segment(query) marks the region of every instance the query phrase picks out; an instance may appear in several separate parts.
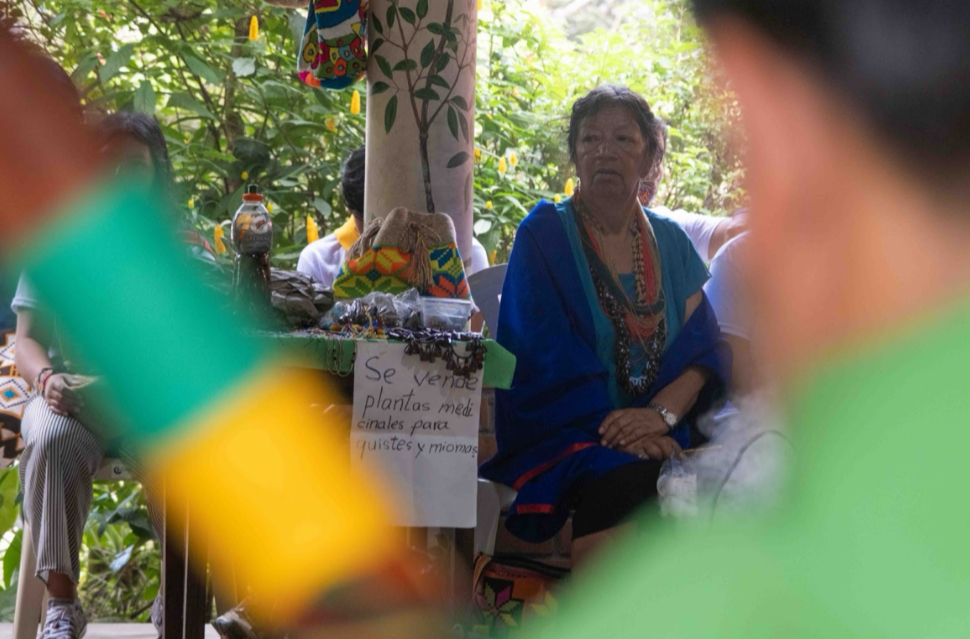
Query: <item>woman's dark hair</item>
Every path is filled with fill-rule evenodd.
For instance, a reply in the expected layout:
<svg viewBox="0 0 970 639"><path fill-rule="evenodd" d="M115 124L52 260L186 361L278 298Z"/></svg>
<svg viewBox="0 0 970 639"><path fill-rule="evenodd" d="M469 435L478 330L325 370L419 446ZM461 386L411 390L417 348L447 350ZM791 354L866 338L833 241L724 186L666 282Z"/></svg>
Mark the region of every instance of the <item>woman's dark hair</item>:
<svg viewBox="0 0 970 639"><path fill-rule="evenodd" d="M738 0L692 0L699 21L709 23L721 17L741 19L785 50L806 60L846 97L910 166L951 182L966 174L970 156L970 2L962 0Z"/></svg>
<svg viewBox="0 0 970 639"><path fill-rule="evenodd" d="M574 103L570 118L568 133L568 147L571 160L575 165L579 132L583 122L603 110L614 107L624 107L633 117L647 146L647 152L652 160L651 169L647 179L653 181L658 179L661 171L666 148L666 126L660 117L655 115L647 102L642 96L628 88L614 85L600 85Z"/></svg>
<svg viewBox="0 0 970 639"><path fill-rule="evenodd" d="M124 139L132 139L148 148L152 161L156 186L165 189L171 186L172 172L166 141L158 122L155 118L143 113L123 111L119 111L109 115L99 124L98 128L104 144L109 144Z"/></svg>
<svg viewBox="0 0 970 639"><path fill-rule="evenodd" d="M364 206L365 182L365 146L361 146L350 154L343 167L341 181L342 194L349 210L357 217L362 218Z"/></svg>

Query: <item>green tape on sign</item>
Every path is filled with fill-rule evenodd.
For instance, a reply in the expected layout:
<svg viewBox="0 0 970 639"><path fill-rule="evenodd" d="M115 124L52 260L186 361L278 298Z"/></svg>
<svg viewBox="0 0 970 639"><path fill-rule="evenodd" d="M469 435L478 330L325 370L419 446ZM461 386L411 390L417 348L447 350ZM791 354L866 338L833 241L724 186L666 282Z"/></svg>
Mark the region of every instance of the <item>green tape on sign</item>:
<svg viewBox="0 0 970 639"><path fill-rule="evenodd" d="M83 368L105 378L108 396L105 409L121 433L144 445L161 436L166 436L192 413L225 394L265 360L265 351L244 333L253 325L234 316L212 297L184 251L177 245L162 195L111 185L93 192L73 206L70 215L54 217L57 222L20 251L20 262L46 310L56 319Z"/></svg>

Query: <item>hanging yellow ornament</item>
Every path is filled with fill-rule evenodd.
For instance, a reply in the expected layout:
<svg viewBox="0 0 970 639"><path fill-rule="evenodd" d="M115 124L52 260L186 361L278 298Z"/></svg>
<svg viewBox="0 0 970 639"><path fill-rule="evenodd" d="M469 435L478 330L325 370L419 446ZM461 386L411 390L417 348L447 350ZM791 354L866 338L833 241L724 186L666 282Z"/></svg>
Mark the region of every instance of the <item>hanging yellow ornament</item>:
<svg viewBox="0 0 970 639"><path fill-rule="evenodd" d="M274 209L274 205L271 203L267 203L266 206L268 212L271 213L272 213Z"/></svg>
<svg viewBox="0 0 970 639"><path fill-rule="evenodd" d="M572 197L574 193L575 187L575 182L573 178L569 178L566 182L565 187L565 195L568 197Z"/></svg>
<svg viewBox="0 0 970 639"><path fill-rule="evenodd" d="M360 94L358 90L354 90L351 101L350 109L350 113L354 115L358 115L361 110L361 98Z"/></svg>
<svg viewBox="0 0 970 639"><path fill-rule="evenodd" d="M477 9L478 11L482 11L483 5L483 0L477 0Z"/></svg>
<svg viewBox="0 0 970 639"><path fill-rule="evenodd" d="M493 208L493 202L491 201L487 201L485 206L486 210L492 210Z"/></svg>
<svg viewBox="0 0 970 639"><path fill-rule="evenodd" d="M319 238L319 230L317 225L311 215L307 215L306 226L307 236L307 240L308 244L317 241Z"/></svg>
<svg viewBox="0 0 970 639"><path fill-rule="evenodd" d="M194 198L190 198L187 204L189 209L193 209L194 207Z"/></svg>
<svg viewBox="0 0 970 639"><path fill-rule="evenodd" d="M251 41L256 41L259 37L259 26L257 17L255 15L251 17L249 26L249 30L248 39Z"/></svg>
<svg viewBox="0 0 970 639"><path fill-rule="evenodd" d="M474 158L476 163L481 161L482 153L481 149L479 148L475 148L474 151Z"/></svg>
<svg viewBox="0 0 970 639"><path fill-rule="evenodd" d="M332 117L328 117L325 121L325 126L327 130L333 133L337 132L337 126L336 119Z"/></svg>
<svg viewBox="0 0 970 639"><path fill-rule="evenodd" d="M249 178L249 174L248 171L243 171L241 174L241 178L242 180L246 180Z"/></svg>
<svg viewBox="0 0 970 639"><path fill-rule="evenodd" d="M562 201L562 197L560 194L556 194L554 197L554 201L555 203L559 203Z"/></svg>
<svg viewBox="0 0 970 639"><path fill-rule="evenodd" d="M513 167L517 166L518 160L517 154L515 151L511 151L509 155L509 164Z"/></svg>
<svg viewBox="0 0 970 639"><path fill-rule="evenodd" d="M498 172L501 174L505 174L508 168L506 159L504 157L499 159L498 168Z"/></svg>
<svg viewBox="0 0 970 639"><path fill-rule="evenodd" d="M224 236L224 232L221 225L216 225L214 229L214 249L217 254L225 254L227 250L223 240Z"/></svg>

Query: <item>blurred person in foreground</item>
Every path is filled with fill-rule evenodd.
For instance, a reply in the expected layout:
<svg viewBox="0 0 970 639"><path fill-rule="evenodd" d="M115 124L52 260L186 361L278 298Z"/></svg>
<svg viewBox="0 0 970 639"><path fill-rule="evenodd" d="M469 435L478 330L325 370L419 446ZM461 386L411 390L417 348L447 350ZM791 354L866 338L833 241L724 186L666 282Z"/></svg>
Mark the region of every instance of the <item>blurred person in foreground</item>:
<svg viewBox="0 0 970 639"><path fill-rule="evenodd" d="M966 551L970 514L958 499L965 477L969 404L964 372L970 357L970 41L970 3L933 0L917 3L894 0L694 0L695 8L739 97L747 130L752 232L747 267L769 375L778 382L800 456L788 507L764 520L732 523L695 536L653 525L649 544L631 540L590 572L574 580L572 595L559 601L560 614L543 636L565 639L594 636L661 637L965 637L970 627L970 555ZM690 601L690 614L676 614Z"/></svg>

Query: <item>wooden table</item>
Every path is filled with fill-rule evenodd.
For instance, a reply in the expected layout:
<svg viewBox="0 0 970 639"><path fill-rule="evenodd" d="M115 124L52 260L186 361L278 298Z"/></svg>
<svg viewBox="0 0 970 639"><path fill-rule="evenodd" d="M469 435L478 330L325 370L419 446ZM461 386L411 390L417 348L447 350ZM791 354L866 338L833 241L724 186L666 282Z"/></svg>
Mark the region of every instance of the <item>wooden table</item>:
<svg viewBox="0 0 970 639"><path fill-rule="evenodd" d="M203 639L212 599L207 570L200 570L207 552L195 546L200 543L192 533L191 513L184 512L185 504L170 504L166 498L163 505L165 524L162 537L163 639ZM305 332L261 335L289 366L316 370L331 378L345 391L347 404L352 404L352 377L356 340ZM473 553L474 529L455 529L454 534L454 559L452 567L452 606L457 609L470 601L472 585L468 577ZM483 386L491 388L510 388L516 358L493 340L484 340L487 351L483 376ZM408 544L426 547L427 529L409 529ZM171 534L169 519L187 522L184 534ZM462 562L470 564L463 568ZM188 561L190 555L195 561Z"/></svg>

